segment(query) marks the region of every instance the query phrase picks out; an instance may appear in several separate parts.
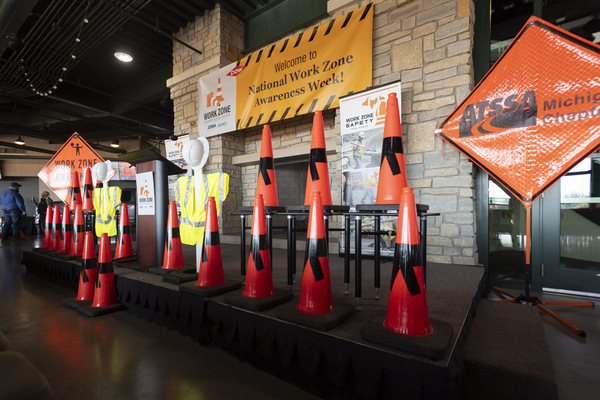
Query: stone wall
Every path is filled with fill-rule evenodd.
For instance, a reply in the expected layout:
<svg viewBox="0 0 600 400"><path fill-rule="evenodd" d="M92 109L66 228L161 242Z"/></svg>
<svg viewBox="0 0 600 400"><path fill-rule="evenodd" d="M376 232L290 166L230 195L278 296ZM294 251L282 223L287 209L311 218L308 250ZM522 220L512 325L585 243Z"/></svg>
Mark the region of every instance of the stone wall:
<svg viewBox="0 0 600 400"><path fill-rule="evenodd" d="M471 265L477 263L475 239L474 168L469 160L434 134L435 128L459 105L473 86L471 49L473 40L474 6L471 0L374 0L373 58L373 86L398 80L402 81L402 127L409 185L414 187L417 202L430 205L430 212L440 212L440 216L430 217L428 227L428 261ZM178 34L181 39L203 51L202 56L176 44L174 48L174 76L169 82L175 109L175 134L191 133L193 138L197 108L197 78L240 58L243 44L243 23L217 6ZM262 127L256 127L210 139L211 153L208 170L223 170L231 175L230 199L225 204L227 212L252 204L255 192ZM273 151L285 155L275 161L308 159L308 154L296 149L306 149L311 139L312 115L271 124ZM323 113L326 140L334 145L333 150L328 144L328 160L333 203L340 204L341 142L338 109ZM346 0L329 0L328 5L329 17L314 24L319 24L365 5L368 1ZM232 234L239 233L238 221L225 219L224 232ZM339 225L340 220L332 219L331 227Z"/></svg>

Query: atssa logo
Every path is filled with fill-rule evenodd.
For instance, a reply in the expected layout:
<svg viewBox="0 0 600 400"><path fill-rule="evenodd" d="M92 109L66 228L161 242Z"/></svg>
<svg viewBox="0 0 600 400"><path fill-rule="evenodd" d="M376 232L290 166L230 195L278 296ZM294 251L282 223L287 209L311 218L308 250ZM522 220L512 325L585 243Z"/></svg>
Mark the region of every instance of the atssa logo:
<svg viewBox="0 0 600 400"><path fill-rule="evenodd" d="M495 133L503 129L528 127L536 125L538 108L535 93L532 89L522 94L512 94L506 97L499 97L489 101L483 101L476 104L471 104L467 105L460 121L459 130L459 138Z"/></svg>

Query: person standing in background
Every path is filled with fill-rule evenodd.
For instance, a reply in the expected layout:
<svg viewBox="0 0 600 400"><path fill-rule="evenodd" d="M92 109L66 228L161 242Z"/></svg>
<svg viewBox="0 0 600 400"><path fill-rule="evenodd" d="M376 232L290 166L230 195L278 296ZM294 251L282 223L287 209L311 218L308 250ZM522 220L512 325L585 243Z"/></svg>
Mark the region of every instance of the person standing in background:
<svg viewBox="0 0 600 400"><path fill-rule="evenodd" d="M35 196L32 197L31 200L37 208L37 212L39 216L38 227L39 225L39 230L42 236L44 236L45 230L45 223L46 217L47 207L52 207L54 202L49 196L49 191L45 191L41 193L39 202L36 201Z"/></svg>
<svg viewBox="0 0 600 400"><path fill-rule="evenodd" d="M5 240L8 236L12 227L12 233L13 239L20 239L20 223L21 217L26 215L26 210L23 198L19 192L20 184L16 182L12 182L9 188L0 194L0 201L4 214L4 223L2 228L1 239Z"/></svg>

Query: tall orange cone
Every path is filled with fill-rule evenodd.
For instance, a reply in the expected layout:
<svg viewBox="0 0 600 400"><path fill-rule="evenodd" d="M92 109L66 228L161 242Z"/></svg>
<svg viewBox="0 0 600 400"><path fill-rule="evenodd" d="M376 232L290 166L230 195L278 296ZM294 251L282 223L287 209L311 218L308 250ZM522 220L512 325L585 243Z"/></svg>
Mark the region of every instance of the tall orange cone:
<svg viewBox="0 0 600 400"><path fill-rule="evenodd" d="M49 250L53 251L57 251L59 247L60 242L60 238L62 234L61 227L61 218L60 209L58 205L54 206L52 225L51 232L51 237L49 241Z"/></svg>
<svg viewBox="0 0 600 400"><path fill-rule="evenodd" d="M53 211L53 207L49 206L48 205L47 210L45 222L45 232L42 244L42 248L48 249L49 250L51 246L52 242L52 231Z"/></svg>
<svg viewBox="0 0 600 400"><path fill-rule="evenodd" d="M76 206L73 225L72 238L69 254L72 256L78 256L82 255L84 248L84 235L85 227L81 204L80 206Z"/></svg>
<svg viewBox="0 0 600 400"><path fill-rule="evenodd" d="M251 242L248 263L245 288L243 295L247 297L256 298L268 297L274 295L271 264L270 259L270 253L267 240L266 223L264 204L263 198L260 194L255 197L251 231Z"/></svg>
<svg viewBox="0 0 600 400"><path fill-rule="evenodd" d="M121 208L119 228L118 237L116 246L114 259L124 258L133 256L133 251L131 235L131 231L129 221L128 209L126 203L122 203Z"/></svg>
<svg viewBox="0 0 600 400"><path fill-rule="evenodd" d="M91 307L96 308L109 307L119 303L115 284L110 245L110 239L107 233L102 233L100 244L98 260L98 273L96 286Z"/></svg>
<svg viewBox="0 0 600 400"><path fill-rule="evenodd" d="M390 93L388 97L387 108L385 120L380 170L376 200L376 204L400 204L401 189L407 186L407 182L405 160L403 152L402 136L398 100L395 93Z"/></svg>
<svg viewBox="0 0 600 400"><path fill-rule="evenodd" d="M96 183L95 188L98 189L103 188L103 182L100 180L96 180Z"/></svg>
<svg viewBox="0 0 600 400"><path fill-rule="evenodd" d="M203 241L197 286L204 286L208 287L221 285L225 283L221 251L218 221L215 198L209 197L206 210L206 222Z"/></svg>
<svg viewBox="0 0 600 400"><path fill-rule="evenodd" d="M263 128L262 135L258 177L257 182L256 194L262 194L265 206L279 206L274 167L273 158L272 143L270 127L269 125L264 125Z"/></svg>
<svg viewBox="0 0 600 400"><path fill-rule="evenodd" d="M72 240L73 226L71 222L71 217L69 212L68 207L64 207L63 211L63 215L61 227L61 239L59 244L58 253L69 253Z"/></svg>
<svg viewBox="0 0 600 400"><path fill-rule="evenodd" d="M169 208L167 231L162 269L175 269L184 267L182 244L181 243L178 219L177 210L175 201L170 201Z"/></svg>
<svg viewBox="0 0 600 400"><path fill-rule="evenodd" d="M316 111L313 118L313 123L310 154L309 161L309 167L305 195L305 200L304 205L311 205L313 192L321 192L322 205L332 205L326 150L325 138L321 111Z"/></svg>
<svg viewBox="0 0 600 400"><path fill-rule="evenodd" d="M81 189L80 184L79 172L75 171L73 174L70 191L71 197L71 201L69 207L71 211L75 211L77 205L82 205Z"/></svg>
<svg viewBox="0 0 600 400"><path fill-rule="evenodd" d="M423 336L431 334L433 330L429 322L422 257L421 254L415 201L412 187L406 187L402 189L397 227L396 245L392 273L392 286L388 303L387 317L384 324L387 329L400 334L412 336Z"/></svg>
<svg viewBox="0 0 600 400"><path fill-rule="evenodd" d="M320 193L313 191L312 203L310 209L304 264L305 264L302 282L300 301L296 308L302 312L312 314L324 314L333 311L330 277L327 249L327 241L325 233L323 209Z"/></svg>
<svg viewBox="0 0 600 400"><path fill-rule="evenodd" d="M92 232L85 232L84 247L82 258L82 266L77 296L75 300L82 301L86 301L93 300L97 279L97 272L98 274L96 256L94 246L94 238Z"/></svg>
<svg viewBox="0 0 600 400"><path fill-rule="evenodd" d="M83 197L83 211L90 211L94 210L93 201L93 195L94 187L92 182L91 169L86 167L84 176Z"/></svg>

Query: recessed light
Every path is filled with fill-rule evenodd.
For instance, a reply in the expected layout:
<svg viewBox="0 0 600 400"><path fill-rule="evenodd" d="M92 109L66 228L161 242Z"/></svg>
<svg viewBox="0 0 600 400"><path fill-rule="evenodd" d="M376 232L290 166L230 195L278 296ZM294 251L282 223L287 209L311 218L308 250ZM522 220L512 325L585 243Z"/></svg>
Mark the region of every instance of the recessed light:
<svg viewBox="0 0 600 400"><path fill-rule="evenodd" d="M119 61L126 63L133 61L133 57L130 55L126 53L122 52L115 52L114 55Z"/></svg>
<svg viewBox="0 0 600 400"><path fill-rule="evenodd" d="M119 140L115 139L116 140L113 140L110 146L114 148L116 148L120 147Z"/></svg>

